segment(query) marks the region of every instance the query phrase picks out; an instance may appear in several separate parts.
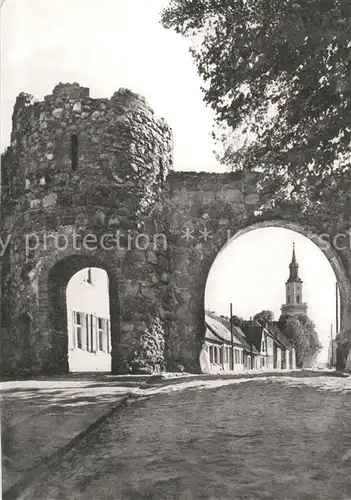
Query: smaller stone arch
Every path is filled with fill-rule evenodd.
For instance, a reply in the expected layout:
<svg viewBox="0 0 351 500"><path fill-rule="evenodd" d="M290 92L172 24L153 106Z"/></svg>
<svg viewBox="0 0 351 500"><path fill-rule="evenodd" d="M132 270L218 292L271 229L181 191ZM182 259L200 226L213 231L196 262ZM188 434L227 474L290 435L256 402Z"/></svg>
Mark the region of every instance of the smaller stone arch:
<svg viewBox="0 0 351 500"><path fill-rule="evenodd" d="M100 253L78 252L71 249L67 249L52 256L43 261L39 280L38 309L41 320L40 330L43 336L42 341L44 355L42 361L43 371L47 373L65 373L69 372L68 354L67 314L66 299L66 292L68 283L71 277L79 271L88 267L96 267L102 269L107 273L109 282L109 293L112 349L112 372L118 361L118 348L120 335L119 320L120 315L119 288L119 277L117 271L117 267L113 265L106 255Z"/></svg>

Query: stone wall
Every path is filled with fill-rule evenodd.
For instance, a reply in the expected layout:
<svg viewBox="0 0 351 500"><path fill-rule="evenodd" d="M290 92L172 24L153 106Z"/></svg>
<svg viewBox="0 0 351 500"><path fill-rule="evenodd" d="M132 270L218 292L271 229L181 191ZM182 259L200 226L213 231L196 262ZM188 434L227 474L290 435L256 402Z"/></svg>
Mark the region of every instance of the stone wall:
<svg viewBox="0 0 351 500"><path fill-rule="evenodd" d="M29 95L21 94L14 105L12 141L2 161L2 205L1 234L3 242L9 234L12 239L1 259L2 325L2 375L42 372L51 373L68 371L67 345L66 286L71 276L84 267L93 266L104 268L109 276L113 373L126 372L131 366L137 371L132 352L136 349L144 372L155 366L173 369L179 364L192 371L199 371L199 357L204 335L204 293L209 270L218 253L230 239L251 228L275 225L296 230L309 237L324 231L335 232L344 228L330 228L327 221L311 221L304 218L299 207L285 205L263 213L260 206L270 198L270 193L258 192L256 174L221 174L172 172L172 134L164 120L157 119L143 98L122 88L109 99L91 99L88 89L75 84L59 84L43 102L35 102ZM351 310L350 271L351 267L350 252L337 253L332 249L323 249L335 271L341 290L342 326L350 325ZM157 330L157 352L150 362L140 355L140 345L150 343L150 334ZM163 346L164 352L161 357L158 346Z"/></svg>

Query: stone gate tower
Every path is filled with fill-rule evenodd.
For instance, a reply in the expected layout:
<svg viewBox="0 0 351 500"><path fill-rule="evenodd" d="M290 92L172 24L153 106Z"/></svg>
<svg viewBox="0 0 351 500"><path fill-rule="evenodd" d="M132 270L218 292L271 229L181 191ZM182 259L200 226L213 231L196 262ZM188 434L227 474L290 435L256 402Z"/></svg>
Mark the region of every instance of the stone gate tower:
<svg viewBox="0 0 351 500"><path fill-rule="evenodd" d="M61 373L69 370L66 292L67 283L75 273L87 267L103 268L108 274L113 373L126 373L137 364L139 372L165 365L170 371L182 364L187 372L200 371L199 359L205 336L204 299L207 276L217 255L233 236L256 227L267 225L295 230L310 237L333 230L336 236L347 227L341 213L340 226L336 227L333 221L317 219L310 227L311 219L293 203L270 203L273 194L260 188L258 172L235 172L217 173L172 171L172 133L164 120L158 119L142 97L122 88L109 99L92 99L88 89L78 85L61 83L41 102L36 102L27 94L20 94L15 103L11 144L3 156L1 164L2 193L0 230L1 284L1 376L17 376L21 373ZM335 272L340 288L340 327L347 337L351 323L351 269L350 252L323 246L318 237L314 240L326 255ZM307 307L302 301L302 282L298 275L298 267L294 251L287 288L287 302L281 311L305 313ZM143 342L139 351L134 347L138 339ZM147 367L143 356L153 361ZM160 356L150 356L155 350Z"/></svg>
<svg viewBox="0 0 351 500"><path fill-rule="evenodd" d="M2 209L1 232L3 239L11 238L2 259L2 372L9 375L27 370L47 373L68 371L67 346L66 286L71 276L84 267L100 267L108 271L111 309L112 365L114 371L123 371L123 360L129 357L133 340L146 331L155 329L164 332L164 305L167 295L167 251L162 238L152 238L163 232L164 224L161 210L164 182L172 163L172 133L163 119L156 119L153 112L142 97L122 88L109 99L92 99L87 88L74 84L60 84L41 102L36 102L27 94L20 94L14 106L11 145L4 155L2 163ZM160 286L160 275L165 277Z"/></svg>
<svg viewBox="0 0 351 500"><path fill-rule="evenodd" d="M289 272L289 277L285 285L286 287L286 304L282 305L281 310L281 314L296 315L307 315L307 304L302 301L303 286L303 282L299 276L298 268L299 268L296 258L295 251L295 244L293 244L292 262L289 265L290 274Z"/></svg>

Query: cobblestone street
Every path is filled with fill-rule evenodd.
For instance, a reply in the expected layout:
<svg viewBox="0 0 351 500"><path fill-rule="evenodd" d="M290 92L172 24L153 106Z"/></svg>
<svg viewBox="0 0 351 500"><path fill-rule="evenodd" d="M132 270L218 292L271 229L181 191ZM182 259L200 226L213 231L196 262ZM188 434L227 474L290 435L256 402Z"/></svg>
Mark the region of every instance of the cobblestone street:
<svg viewBox="0 0 351 500"><path fill-rule="evenodd" d="M131 388L120 383L91 381L87 380L54 381L32 381L10 382L2 384L0 388L2 436L2 488L4 492L38 465L67 444L81 432L116 405Z"/></svg>
<svg viewBox="0 0 351 500"><path fill-rule="evenodd" d="M113 500L150 499L181 500L199 499L272 500L347 500L351 498L351 433L350 410L351 378L322 377L298 378L284 376L248 380L184 382L178 385L134 391L142 398L132 399L129 405L111 417L98 429L78 443L63 459L59 466L23 495L23 499L74 500Z"/></svg>

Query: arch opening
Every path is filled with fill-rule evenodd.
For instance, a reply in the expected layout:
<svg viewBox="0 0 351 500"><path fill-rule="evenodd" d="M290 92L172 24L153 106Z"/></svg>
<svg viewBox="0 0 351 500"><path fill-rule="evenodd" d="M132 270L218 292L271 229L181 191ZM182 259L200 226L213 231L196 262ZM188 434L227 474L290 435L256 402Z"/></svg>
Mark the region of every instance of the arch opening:
<svg viewBox="0 0 351 500"><path fill-rule="evenodd" d="M42 311L47 311L45 321L49 335L48 341L50 353L47 371L55 373L82 372L112 372L112 357L117 348L119 331L119 308L117 282L110 269L103 265L96 259L85 256L78 256L72 255L58 261L49 271L47 279L47 287L41 294Z"/></svg>
<svg viewBox="0 0 351 500"><path fill-rule="evenodd" d="M228 240L213 259L207 275L204 297L205 315L204 346L208 353L205 365L205 371L227 371L233 369L233 365L242 368L261 368L261 359L258 363L252 363L252 359L245 363L245 338L240 338L240 325L234 326L234 348L232 345L230 333L226 343L216 337L215 327L221 329L223 321L227 329L227 338L230 327L230 304L232 304L232 315L237 321L241 319L248 322L257 313L263 310L274 310L276 322L282 314L281 306L285 305L286 310L304 309L306 301L310 305L307 315L316 325L323 347L318 359L321 364L330 362L330 344L331 332L334 339L347 321L347 305L348 277L338 256L332 248L318 243L308 229L283 221L269 221L250 226L238 232ZM302 279L306 284L286 287L294 240L299 243L298 261L301 265ZM272 363L272 368L283 367L281 352L278 362L276 358ZM200 362L203 371L204 359L204 348L200 355ZM213 363L215 357L228 363ZM238 362L242 352L244 353L244 362ZM277 347L272 345L272 356ZM219 349L218 353L214 354L214 349ZM226 334L222 331L219 338ZM335 297L338 289L338 301ZM259 267L256 262L261 262ZM320 273L321 268L324 278Z"/></svg>

